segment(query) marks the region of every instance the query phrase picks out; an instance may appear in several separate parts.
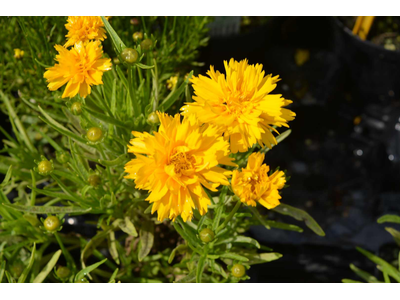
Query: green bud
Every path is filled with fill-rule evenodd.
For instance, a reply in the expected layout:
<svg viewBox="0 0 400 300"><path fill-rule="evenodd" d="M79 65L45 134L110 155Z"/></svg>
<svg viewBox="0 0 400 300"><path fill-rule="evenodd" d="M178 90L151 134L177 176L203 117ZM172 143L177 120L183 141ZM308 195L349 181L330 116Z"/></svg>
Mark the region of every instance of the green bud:
<svg viewBox="0 0 400 300"><path fill-rule="evenodd" d="M71 109L71 112L75 115L80 115L82 112L82 104L79 102L74 102L71 106L70 111Z"/></svg>
<svg viewBox="0 0 400 300"><path fill-rule="evenodd" d="M68 267L64 266L62 266L58 268L56 273L58 277L62 278L60 279L64 279L68 278L71 274L71 271Z"/></svg>
<svg viewBox="0 0 400 300"><path fill-rule="evenodd" d="M121 55L122 59L126 62L130 64L132 64L136 62L139 56L137 51L134 49L130 48L126 48L122 51Z"/></svg>
<svg viewBox="0 0 400 300"><path fill-rule="evenodd" d="M146 39L144 40L140 43L140 45L142 50L145 51L149 50L153 45L153 41L150 39Z"/></svg>
<svg viewBox="0 0 400 300"><path fill-rule="evenodd" d="M101 128L95 127L91 127L87 132L86 136L89 141L95 143L100 141L103 137L103 130L102 132Z"/></svg>
<svg viewBox="0 0 400 300"><path fill-rule="evenodd" d="M58 217L54 216L49 216L43 221L45 229L51 232L57 231L59 228L61 224L61 223Z"/></svg>
<svg viewBox="0 0 400 300"><path fill-rule="evenodd" d="M97 187L101 182L101 178L97 174L93 174L91 175L90 175L88 179L88 183L93 187Z"/></svg>
<svg viewBox="0 0 400 300"><path fill-rule="evenodd" d="M160 121L158 116L156 112L153 112L148 115L147 122L152 125L156 125L159 124Z"/></svg>
<svg viewBox="0 0 400 300"><path fill-rule="evenodd" d="M133 35L133 40L137 41L143 39L143 33L141 32L135 32Z"/></svg>
<svg viewBox="0 0 400 300"><path fill-rule="evenodd" d="M246 272L245 267L243 265L239 264L235 264L234 266L233 264L231 271L233 276L239 278L244 276Z"/></svg>
<svg viewBox="0 0 400 300"><path fill-rule="evenodd" d="M208 243L212 241L214 238L214 233L211 229L205 228L201 230L200 234L200 238L204 243Z"/></svg>
<svg viewBox="0 0 400 300"><path fill-rule="evenodd" d="M56 154L56 158L59 163L64 164L68 162L70 158L70 155L66 152L58 152L57 150Z"/></svg>
<svg viewBox="0 0 400 300"><path fill-rule="evenodd" d="M45 176L49 174L53 171L54 168L52 162L47 160L42 160L38 165L38 173Z"/></svg>

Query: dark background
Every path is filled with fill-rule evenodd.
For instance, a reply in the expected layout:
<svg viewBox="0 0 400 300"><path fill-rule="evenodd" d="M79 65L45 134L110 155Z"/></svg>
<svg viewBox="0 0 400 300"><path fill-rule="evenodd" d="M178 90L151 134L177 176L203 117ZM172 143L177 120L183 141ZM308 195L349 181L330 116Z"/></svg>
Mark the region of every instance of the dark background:
<svg viewBox="0 0 400 300"><path fill-rule="evenodd" d="M283 202L305 210L312 215L325 231L326 237L319 237L301 223L269 212L270 217L305 227L305 231L301 233L278 230L268 230L261 226L253 228L250 234L264 244L283 254L282 258L271 263L253 266L249 272L252 282L340 282L343 277L360 280L349 268L350 262L380 278L380 271L354 248L360 246L390 261L397 258L398 249L389 233L385 231L385 224L377 224L376 219L387 213L400 214L400 208L400 100L400 52L386 50L382 47L358 39L335 17L275 17L269 19L264 25L252 28L245 33L235 33L234 26L220 30L213 28L209 46L202 50L200 60L205 63L202 74L213 64L217 70L223 71L223 60L248 58L250 64L262 63L267 74L280 75L281 79L275 92L294 102L290 107L297 115L295 120L289 123L293 133L281 144L267 153L266 162L274 168L279 166L291 175L290 187L282 192ZM296 65L294 57L297 49L308 49L310 54L309 60L301 66Z"/></svg>

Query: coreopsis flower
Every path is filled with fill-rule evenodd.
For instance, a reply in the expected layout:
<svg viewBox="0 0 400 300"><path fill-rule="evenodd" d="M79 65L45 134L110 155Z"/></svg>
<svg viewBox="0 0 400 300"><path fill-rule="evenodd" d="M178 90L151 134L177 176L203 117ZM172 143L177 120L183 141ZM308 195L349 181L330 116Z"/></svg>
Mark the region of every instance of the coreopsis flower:
<svg viewBox="0 0 400 300"><path fill-rule="evenodd" d="M135 138L130 141L128 152L133 153L137 156L125 165L125 171L129 174L125 178L134 179L137 188L151 192L146 200L153 204L152 213L157 211L159 222L167 218L174 220L180 215L185 222L192 219L194 207L198 209L201 215L205 214L210 201L204 188L214 191L221 185L229 185L228 178L232 173L222 168L218 164L235 165L229 157L229 144L218 132L215 126L200 126L193 117L186 117L181 121L181 116L178 114L173 117L163 113L157 113L161 124L158 131L152 135L146 132L132 132Z"/></svg>
<svg viewBox="0 0 400 300"><path fill-rule="evenodd" d="M106 37L106 32L104 28L104 24L102 20L99 16L69 16L67 20L67 24L65 26L69 33L66 35L67 41L64 47L68 47L73 45L78 42L87 42L92 40L96 40L103 41Z"/></svg>
<svg viewBox="0 0 400 300"><path fill-rule="evenodd" d="M54 91L58 89L67 83L62 98L70 97L71 98L78 94L84 98L91 93L91 86L102 84L102 77L104 72L111 69L111 59L105 58L101 58L103 53L101 43L98 41L93 41L85 44L81 42L76 43L73 48L69 50L60 45L56 45L55 48L59 53L56 57L57 64L52 67L48 68L44 75L47 80L49 90Z"/></svg>
<svg viewBox="0 0 400 300"><path fill-rule="evenodd" d="M284 172L280 171L276 171L271 175L267 175L270 170L269 165L263 164L264 158L264 154L260 153L253 153L249 156L247 167L242 169L242 171L234 170L232 177L231 185L234 192L240 199L244 203L255 207L257 202L269 209L271 209L279 205L281 197L278 191L284 187L286 181Z"/></svg>
<svg viewBox="0 0 400 300"><path fill-rule="evenodd" d="M186 104L182 109L184 115L193 114L203 123L212 124L218 127L224 135L230 139L231 150L233 153L244 152L258 142L262 146L272 147L278 143L271 131L279 133L273 126L279 127L283 126L288 127L288 122L294 119L296 114L285 107L293 102L283 98L278 94L269 94L275 89L279 76L265 75L261 64L249 65L247 60L237 61L232 59L228 62L224 61L226 75L214 70L212 65L207 73L208 77L200 75L191 79L195 93L193 97L194 102Z"/></svg>
<svg viewBox="0 0 400 300"><path fill-rule="evenodd" d="M167 81L167 87L169 90L173 90L176 86L178 81L178 76L171 76Z"/></svg>
<svg viewBox="0 0 400 300"><path fill-rule="evenodd" d="M24 51L20 49L16 48L15 50L14 48L14 57L17 59L21 59L24 55Z"/></svg>

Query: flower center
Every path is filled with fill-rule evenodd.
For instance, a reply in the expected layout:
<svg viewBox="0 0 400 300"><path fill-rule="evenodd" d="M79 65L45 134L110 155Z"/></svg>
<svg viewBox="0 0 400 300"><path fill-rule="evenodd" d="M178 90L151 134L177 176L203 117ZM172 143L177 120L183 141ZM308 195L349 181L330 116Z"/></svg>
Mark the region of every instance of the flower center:
<svg viewBox="0 0 400 300"><path fill-rule="evenodd" d="M170 157L170 166L171 164L174 166L174 170L177 175L181 176L183 172L187 170L194 169L195 158L190 154L188 154L183 152L179 152L174 154Z"/></svg>
<svg viewBox="0 0 400 300"><path fill-rule="evenodd" d="M252 97L254 93L254 91L243 91L239 90L237 91L231 91L227 98L225 99L224 100L223 104L225 105L226 109L229 113L236 114L241 114L243 109L247 109Z"/></svg>

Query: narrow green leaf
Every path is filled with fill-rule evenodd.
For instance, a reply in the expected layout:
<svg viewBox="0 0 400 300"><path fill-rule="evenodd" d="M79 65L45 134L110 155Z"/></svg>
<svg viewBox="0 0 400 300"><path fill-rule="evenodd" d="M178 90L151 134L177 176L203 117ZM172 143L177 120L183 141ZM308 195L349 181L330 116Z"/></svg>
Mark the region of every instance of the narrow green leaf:
<svg viewBox="0 0 400 300"><path fill-rule="evenodd" d="M275 252L270 252L272 253L243 253L244 256L248 258L249 261L246 263L250 265L259 264L270 262L278 259L282 257L283 255L279 253Z"/></svg>
<svg viewBox="0 0 400 300"><path fill-rule="evenodd" d="M193 270L189 273L189 274L182 278L175 282L180 283L190 283L195 281L196 279L196 269L195 269Z"/></svg>
<svg viewBox="0 0 400 300"><path fill-rule="evenodd" d="M224 279L228 278L228 276L225 271L223 267L219 264L214 261L212 261L211 266L212 271L218 273L216 274L220 274Z"/></svg>
<svg viewBox="0 0 400 300"><path fill-rule="evenodd" d="M202 256L201 256L198 262L196 272L196 283L201 283L202 275L203 274L206 263L206 255Z"/></svg>
<svg viewBox="0 0 400 300"><path fill-rule="evenodd" d="M370 252L359 247L356 247L357 250L367 257L372 261L381 267L383 271L387 272L389 276L393 277L396 281L400 283L400 272L390 264L384 260L375 255Z"/></svg>
<svg viewBox="0 0 400 300"><path fill-rule="evenodd" d="M187 248L187 246L183 244L179 245L173 249L169 257L168 262L170 264L172 263L173 259L174 259L177 252L180 253L181 251L185 251Z"/></svg>
<svg viewBox="0 0 400 300"><path fill-rule="evenodd" d="M154 238L154 226L153 222L149 221L145 221L142 227L139 232L140 239L139 241L138 260L141 261L150 253L152 246L153 248Z"/></svg>
<svg viewBox="0 0 400 300"><path fill-rule="evenodd" d="M154 65L152 66L145 65L140 63L136 63L136 67L137 66L142 69L146 69L145 70L154 68Z"/></svg>
<svg viewBox="0 0 400 300"><path fill-rule="evenodd" d="M126 233L131 236L137 237L138 235L137 231L134 225L131 221L129 217L127 216L125 216L124 220L120 220L122 221L118 223L119 228Z"/></svg>
<svg viewBox="0 0 400 300"><path fill-rule="evenodd" d="M280 134L276 137L277 144L279 144L280 143L290 135L292 131L293 130L289 129ZM265 154L266 153L272 149L275 145L272 145L271 148L265 147L264 148L260 150L260 152Z"/></svg>
<svg viewBox="0 0 400 300"><path fill-rule="evenodd" d="M0 283L2 283L3 278L5 270L6 262L4 259L0 266Z"/></svg>
<svg viewBox="0 0 400 300"><path fill-rule="evenodd" d="M63 251L60 250L56 251L48 263L36 277L33 282L34 283L42 283L44 280L52 270L56 264L62 252Z"/></svg>
<svg viewBox="0 0 400 300"><path fill-rule="evenodd" d="M111 277L110 278L109 283L115 283L115 279L118 273L119 269L118 267L117 269L115 269Z"/></svg>
<svg viewBox="0 0 400 300"><path fill-rule="evenodd" d="M24 283L27 277L27 276L31 269L33 265L35 257L36 249L36 243L34 243L33 246L30 259L28 265L23 271L18 280L18 283Z"/></svg>
<svg viewBox="0 0 400 300"><path fill-rule="evenodd" d="M247 257L240 255L236 253L235 253L230 252L226 253L219 255L221 258L225 258L235 260L246 262L250 261L249 260Z"/></svg>
<svg viewBox="0 0 400 300"><path fill-rule="evenodd" d="M387 214L388 215L385 215L379 218L377 221L379 224L387 222L396 223L400 224L400 216Z"/></svg>
<svg viewBox="0 0 400 300"><path fill-rule="evenodd" d="M114 231L110 231L109 234L108 243L109 241L109 251L111 255L115 262L119 265L120 263L119 254L117 250L116 244L115 233Z"/></svg>
<svg viewBox="0 0 400 300"><path fill-rule="evenodd" d="M348 279L342 279L342 282L345 283L362 283L362 282L354 280Z"/></svg>
<svg viewBox="0 0 400 300"><path fill-rule="evenodd" d="M49 206L25 206L14 204L6 204L4 203L3 205L9 208L11 208L18 211L26 212L36 214L57 214L78 213L85 213L89 212L92 208L90 208L84 209L79 207L75 207L67 206L69 207Z"/></svg>
<svg viewBox="0 0 400 300"><path fill-rule="evenodd" d="M272 228L275 228L285 230L300 232L303 232L303 230L301 227L291 224L284 223L270 220L264 220L265 224Z"/></svg>
<svg viewBox="0 0 400 300"><path fill-rule="evenodd" d="M84 110L85 110L93 116L98 119L108 124L112 124L124 129L126 128L126 124L118 120L113 117L108 116L91 109L87 107L85 107Z"/></svg>
<svg viewBox="0 0 400 300"><path fill-rule="evenodd" d="M274 211L284 215L288 215L300 221L304 221L307 226L308 227L318 235L321 236L325 236L325 234L321 227L318 224L308 213L300 209L290 206L286 204L281 204L272 210L274 210Z"/></svg>
<svg viewBox="0 0 400 300"><path fill-rule="evenodd" d="M230 237L226 239L222 240L219 240L219 241L215 243L215 245L231 243L245 243L253 245L258 248L260 248L260 244L254 239L249 237L243 236L233 236L235 237Z"/></svg>
<svg viewBox="0 0 400 300"><path fill-rule="evenodd" d="M105 28L108 34L109 35L114 46L116 48L117 54L120 54L124 48L126 48L125 44L123 42L110 24L104 16L101 16L101 18L105 26Z"/></svg>
<svg viewBox="0 0 400 300"><path fill-rule="evenodd" d="M400 246L400 232L393 228L387 227L386 226L385 230L390 233L393 237L396 243Z"/></svg>
<svg viewBox="0 0 400 300"><path fill-rule="evenodd" d="M369 283L378 283L380 282L376 277L369 273L356 267L354 264L350 264L350 268L360 277Z"/></svg>
<svg viewBox="0 0 400 300"><path fill-rule="evenodd" d="M120 166L125 164L129 159L129 155L127 154L123 154L113 160L105 160L99 159L98 162L103 165L106 166L112 167L113 166Z"/></svg>
<svg viewBox="0 0 400 300"><path fill-rule="evenodd" d="M8 169L5 177L2 183L1 182L1 187L5 187L7 185L11 178L12 174L12 165L10 165Z"/></svg>
<svg viewBox="0 0 400 300"><path fill-rule="evenodd" d="M41 62L36 58L35 57L35 61L40 65L45 68L51 68L52 66L47 65Z"/></svg>
<svg viewBox="0 0 400 300"><path fill-rule="evenodd" d="M101 261L91 265L78 272L75 277L75 282L77 282L84 278L87 275L89 275L89 273L97 268L102 264L108 260L106 259L105 259Z"/></svg>

